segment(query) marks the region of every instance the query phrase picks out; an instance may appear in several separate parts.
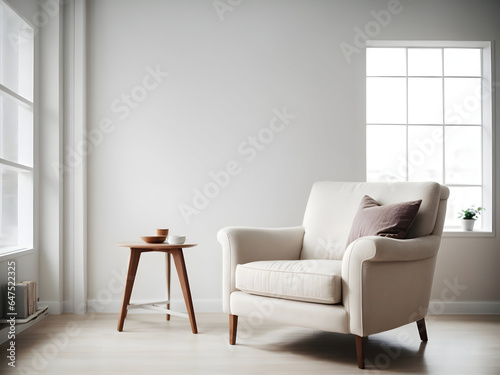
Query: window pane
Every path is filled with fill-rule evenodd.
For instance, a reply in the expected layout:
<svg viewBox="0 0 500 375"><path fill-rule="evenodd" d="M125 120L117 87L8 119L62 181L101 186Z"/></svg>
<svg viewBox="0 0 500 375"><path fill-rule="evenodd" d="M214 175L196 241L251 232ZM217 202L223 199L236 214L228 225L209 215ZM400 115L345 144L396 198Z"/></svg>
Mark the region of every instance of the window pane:
<svg viewBox="0 0 500 375"><path fill-rule="evenodd" d="M367 76L402 76L406 75L406 52L405 48L366 48L367 58Z"/></svg>
<svg viewBox="0 0 500 375"><path fill-rule="evenodd" d="M443 110L442 87L442 78L408 78L408 123L413 124L443 124Z"/></svg>
<svg viewBox="0 0 500 375"><path fill-rule="evenodd" d="M33 246L33 183L32 174L27 172L16 172L0 167L0 252L16 248L28 248Z"/></svg>
<svg viewBox="0 0 500 375"><path fill-rule="evenodd" d="M31 101L33 100L33 61L34 57L33 46L33 29L30 27L3 2L0 5L1 28L0 43L0 83L7 87L18 94Z"/></svg>
<svg viewBox="0 0 500 375"><path fill-rule="evenodd" d="M0 158L32 167L33 165L33 116L32 111L27 109L23 106L19 105L13 100L0 95Z"/></svg>
<svg viewBox="0 0 500 375"><path fill-rule="evenodd" d="M18 198L19 196L18 207L19 216L18 225L18 247L25 248L33 248L33 174L30 172L22 172L18 174Z"/></svg>
<svg viewBox="0 0 500 375"><path fill-rule="evenodd" d="M416 48L408 49L408 76L442 76L442 49L432 49Z"/></svg>
<svg viewBox="0 0 500 375"><path fill-rule="evenodd" d="M481 124L482 120L481 111L482 103L482 91L481 78L445 78L445 120L447 124Z"/></svg>
<svg viewBox="0 0 500 375"><path fill-rule="evenodd" d="M406 126L402 125L369 125L367 128L367 181L406 181Z"/></svg>
<svg viewBox="0 0 500 375"><path fill-rule="evenodd" d="M1 191L0 214L0 250L4 248L18 245L18 177L19 173L0 168L0 178L1 182L0 187Z"/></svg>
<svg viewBox="0 0 500 375"><path fill-rule="evenodd" d="M460 227L460 219L458 219L459 213L462 209L466 209L474 205L476 208L482 206L482 198L481 187L450 187L450 195L447 206L446 223L447 227L458 228ZM478 229L482 227L481 215L475 225L475 229Z"/></svg>
<svg viewBox="0 0 500 375"><path fill-rule="evenodd" d="M367 123L397 124L402 124L406 123L406 78L367 78Z"/></svg>
<svg viewBox="0 0 500 375"><path fill-rule="evenodd" d="M481 127L465 126L448 126L445 130L445 172L446 179L445 183L450 184L481 184Z"/></svg>
<svg viewBox="0 0 500 375"><path fill-rule="evenodd" d="M443 177L443 128L434 126L408 126L408 167L409 181L434 181L442 183Z"/></svg>
<svg viewBox="0 0 500 375"><path fill-rule="evenodd" d="M444 74L447 76L481 76L481 49L475 48L466 48L462 49L458 48L444 48Z"/></svg>

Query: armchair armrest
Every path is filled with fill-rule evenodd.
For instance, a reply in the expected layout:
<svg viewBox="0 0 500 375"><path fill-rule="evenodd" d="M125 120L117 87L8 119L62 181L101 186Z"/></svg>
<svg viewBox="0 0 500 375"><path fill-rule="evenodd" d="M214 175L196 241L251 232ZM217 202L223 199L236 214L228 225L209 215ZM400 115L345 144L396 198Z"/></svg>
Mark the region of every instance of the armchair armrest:
<svg viewBox="0 0 500 375"><path fill-rule="evenodd" d="M350 244L344 256L343 261L347 260L351 262L356 258L358 262L361 261L380 262L395 261L414 261L428 258L436 255L438 251L441 237L434 235L410 239L395 239L387 237L375 236L371 236L363 237Z"/></svg>
<svg viewBox="0 0 500 375"><path fill-rule="evenodd" d="M423 318L427 313L434 272L436 258L440 243L440 236L432 235L419 238L400 240L383 237L372 236L360 238L349 245L342 261L343 303L350 316L350 332L360 336L365 336L390 329Z"/></svg>
<svg viewBox="0 0 500 375"><path fill-rule="evenodd" d="M260 260L288 260L299 259L302 246L302 242L304 234L304 229L301 225L296 227L282 228L260 228L238 227L227 227L220 230L217 235L217 239L222 246L223 256L223 308L224 312L229 313L229 296L235 289L235 271L237 265Z"/></svg>

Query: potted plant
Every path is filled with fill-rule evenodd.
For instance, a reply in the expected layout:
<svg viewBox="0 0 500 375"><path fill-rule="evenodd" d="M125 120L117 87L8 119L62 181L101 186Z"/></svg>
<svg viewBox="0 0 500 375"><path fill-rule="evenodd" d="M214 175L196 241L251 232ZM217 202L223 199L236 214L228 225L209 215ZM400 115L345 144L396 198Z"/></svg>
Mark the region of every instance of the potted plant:
<svg viewBox="0 0 500 375"><path fill-rule="evenodd" d="M475 221L477 220L482 212L480 211L486 210L482 207L475 208L474 206L472 206L466 209L462 209L459 213L459 219L462 219L462 228L467 231L472 231L474 226Z"/></svg>

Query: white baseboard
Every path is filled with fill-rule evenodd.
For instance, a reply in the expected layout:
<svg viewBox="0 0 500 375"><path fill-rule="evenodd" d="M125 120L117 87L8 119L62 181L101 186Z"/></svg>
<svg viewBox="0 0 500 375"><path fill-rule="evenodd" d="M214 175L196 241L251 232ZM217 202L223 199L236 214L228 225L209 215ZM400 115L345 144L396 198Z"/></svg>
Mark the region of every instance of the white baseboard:
<svg viewBox="0 0 500 375"><path fill-rule="evenodd" d="M431 301L428 314L431 315L454 314L500 314L500 302L487 302L483 301L473 302L451 302L435 301Z"/></svg>
<svg viewBox="0 0 500 375"><path fill-rule="evenodd" d="M428 314L431 315L454 314L500 314L500 302L453 302L431 301ZM87 305L87 310L92 312L113 313L118 313L121 308L121 300L102 301L94 300L88 300ZM197 300L193 301L195 312L203 313L204 312L222 312L222 302L218 299L206 299L204 300ZM40 301L41 304L49 306L49 314L60 314L63 312L70 312L68 304L52 301ZM172 300L171 309L180 312L186 312L184 301L180 299ZM155 313L141 308L136 310L131 310L130 313ZM134 303L144 303L149 301L131 301Z"/></svg>
<svg viewBox="0 0 500 375"><path fill-rule="evenodd" d="M62 313L66 310L63 309L64 305L63 302L55 301L39 301L38 304L40 305L44 305L48 306L48 313L51 315L57 315Z"/></svg>

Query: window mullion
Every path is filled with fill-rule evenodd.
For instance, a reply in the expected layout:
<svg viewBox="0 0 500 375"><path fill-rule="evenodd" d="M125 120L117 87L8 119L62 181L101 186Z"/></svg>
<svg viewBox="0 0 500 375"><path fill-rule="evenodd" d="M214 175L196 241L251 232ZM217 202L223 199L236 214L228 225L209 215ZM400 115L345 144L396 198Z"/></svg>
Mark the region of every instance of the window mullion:
<svg viewBox="0 0 500 375"><path fill-rule="evenodd" d="M442 68L442 91L443 107L442 109L443 113L442 132L443 136L442 159L442 178L443 184L446 184L446 178L445 180L446 172L446 167L445 169L446 163L446 141L445 143L446 137L446 113L445 106L446 108L445 101L445 88L444 59L444 48L441 48L441 52L442 56L441 60Z"/></svg>
<svg viewBox="0 0 500 375"><path fill-rule="evenodd" d="M28 166L0 158L0 167L3 168L18 172L32 172L33 168Z"/></svg>
<svg viewBox="0 0 500 375"><path fill-rule="evenodd" d="M1 84L0 85L0 95L1 95L9 99L11 99L15 101L19 104L30 110L33 110L33 102L16 93L5 86Z"/></svg>
<svg viewBox="0 0 500 375"><path fill-rule="evenodd" d="M408 130L409 122L409 89L408 68L408 48L405 49L406 53L406 106L406 140L406 181L409 181L409 138L408 140L409 134L409 128Z"/></svg>

